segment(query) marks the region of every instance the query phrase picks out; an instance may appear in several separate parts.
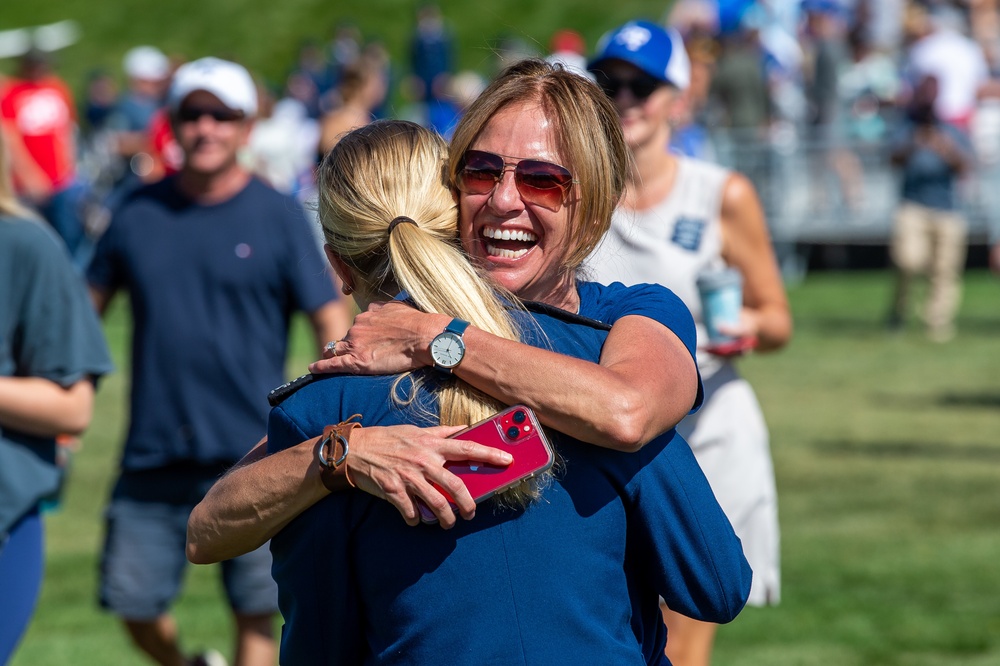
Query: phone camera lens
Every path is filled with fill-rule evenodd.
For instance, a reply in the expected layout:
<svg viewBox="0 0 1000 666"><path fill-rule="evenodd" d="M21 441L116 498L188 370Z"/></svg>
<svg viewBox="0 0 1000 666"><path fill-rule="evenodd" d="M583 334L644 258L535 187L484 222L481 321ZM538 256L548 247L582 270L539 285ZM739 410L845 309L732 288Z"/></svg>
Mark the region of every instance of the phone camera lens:
<svg viewBox="0 0 1000 666"><path fill-rule="evenodd" d="M515 439L520 435L520 430L516 426L512 426L507 429L507 435L509 439Z"/></svg>
<svg viewBox="0 0 1000 666"><path fill-rule="evenodd" d="M513 413L513 421L518 424L523 423L526 419L526 412L519 410Z"/></svg>

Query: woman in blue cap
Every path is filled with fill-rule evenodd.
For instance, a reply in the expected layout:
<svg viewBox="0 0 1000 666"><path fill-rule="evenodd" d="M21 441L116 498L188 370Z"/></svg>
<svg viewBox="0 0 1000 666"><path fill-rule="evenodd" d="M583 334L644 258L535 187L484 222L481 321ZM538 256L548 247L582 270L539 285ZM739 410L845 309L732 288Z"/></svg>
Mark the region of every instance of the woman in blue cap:
<svg viewBox="0 0 1000 666"><path fill-rule="evenodd" d="M625 284L659 283L677 293L693 312L698 329L698 366L705 383L706 401L701 411L685 418L677 428L689 442L740 539L755 575L749 604L762 605L778 602L780 586L776 493L766 425L751 386L736 373L732 358L752 346L764 352L783 347L793 331L788 304L771 245L763 212L752 184L744 176L709 163L671 154L667 149L671 133L670 121L682 103L680 92L688 86L690 69L683 43L677 32L646 21L631 21L603 36L589 68L618 111L625 138L633 158L633 173L607 236L587 263L591 278L603 283L619 281ZM736 343L710 347L697 282L700 276L729 267L742 275L743 293L739 324L722 331ZM679 666L708 664L716 626L685 617L663 606L668 632L667 655Z"/></svg>

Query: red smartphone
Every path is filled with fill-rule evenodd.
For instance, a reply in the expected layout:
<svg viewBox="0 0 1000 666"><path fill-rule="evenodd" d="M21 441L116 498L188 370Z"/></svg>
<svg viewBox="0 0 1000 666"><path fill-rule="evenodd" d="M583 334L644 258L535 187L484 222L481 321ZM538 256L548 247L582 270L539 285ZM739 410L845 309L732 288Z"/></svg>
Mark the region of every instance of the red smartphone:
<svg viewBox="0 0 1000 666"><path fill-rule="evenodd" d="M470 440L483 445L505 450L513 456L513 462L505 467L478 463L474 461L456 461L446 463L445 467L463 481L477 504L528 478L548 470L554 462L554 452L533 412L527 406L515 405L452 436L457 439ZM426 523L437 523L437 518L423 502L418 500L417 504L422 521ZM434 485L449 501L453 500L446 491ZM457 510L457 506L452 502L453 509Z"/></svg>

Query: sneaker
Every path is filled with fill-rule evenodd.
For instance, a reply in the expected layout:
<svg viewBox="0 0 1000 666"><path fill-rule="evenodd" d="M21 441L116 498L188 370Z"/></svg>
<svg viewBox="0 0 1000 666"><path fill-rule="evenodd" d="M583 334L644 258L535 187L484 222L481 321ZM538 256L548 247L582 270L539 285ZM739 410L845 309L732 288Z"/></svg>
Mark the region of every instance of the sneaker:
<svg viewBox="0 0 1000 666"><path fill-rule="evenodd" d="M192 656L188 660L188 666L228 666L228 662L221 653L214 649L210 649Z"/></svg>

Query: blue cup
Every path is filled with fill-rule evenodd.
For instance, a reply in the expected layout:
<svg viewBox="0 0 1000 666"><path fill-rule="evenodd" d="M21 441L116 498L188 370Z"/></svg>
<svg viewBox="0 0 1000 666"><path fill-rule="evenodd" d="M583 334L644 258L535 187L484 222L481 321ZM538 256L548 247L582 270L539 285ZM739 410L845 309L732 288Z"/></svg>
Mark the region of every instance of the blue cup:
<svg viewBox="0 0 1000 666"><path fill-rule="evenodd" d="M716 345L733 342L737 338L719 332L719 326L735 326L739 324L742 305L742 275L738 270L730 268L701 274L696 281L702 304L702 318L707 331L709 344Z"/></svg>

